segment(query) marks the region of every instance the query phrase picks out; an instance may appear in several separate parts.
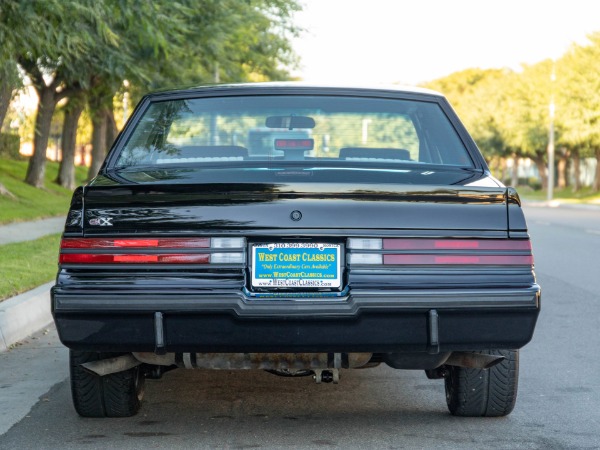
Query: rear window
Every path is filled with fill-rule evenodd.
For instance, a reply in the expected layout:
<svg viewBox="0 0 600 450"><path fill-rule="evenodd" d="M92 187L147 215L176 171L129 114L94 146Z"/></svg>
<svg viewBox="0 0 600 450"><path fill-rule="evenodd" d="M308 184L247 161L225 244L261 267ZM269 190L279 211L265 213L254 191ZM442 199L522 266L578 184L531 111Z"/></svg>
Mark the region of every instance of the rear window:
<svg viewBox="0 0 600 450"><path fill-rule="evenodd" d="M288 96L248 96L188 99L154 102L148 107L116 160L115 168L195 166L220 167L264 166L268 168L288 165L317 167L321 166L346 168L359 167L404 167L417 164L469 167L473 164L465 147L449 120L437 103L424 101L395 100L330 96Z"/></svg>

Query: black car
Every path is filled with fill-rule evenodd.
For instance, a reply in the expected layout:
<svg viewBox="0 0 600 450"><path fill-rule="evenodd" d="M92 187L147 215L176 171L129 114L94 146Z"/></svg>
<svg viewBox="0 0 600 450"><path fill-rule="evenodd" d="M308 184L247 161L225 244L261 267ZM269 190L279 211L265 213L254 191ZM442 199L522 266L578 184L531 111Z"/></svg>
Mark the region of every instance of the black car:
<svg viewBox="0 0 600 450"><path fill-rule="evenodd" d="M444 97L439 93L419 89L322 87L269 83L204 87L151 94L143 98L111 150L97 178L75 191L62 240L58 278L52 292L52 310L61 340L70 350L71 386L75 408L82 417L133 416L140 407L145 377L157 378L172 368L263 369L282 376L312 375L317 382L338 382L341 369L373 367L383 362L394 368L424 370L428 378L445 380L447 403L452 414L463 416L504 416L513 410L517 391L519 349L531 340L540 308L540 288L535 281L531 246L518 194L492 177L479 150Z"/></svg>

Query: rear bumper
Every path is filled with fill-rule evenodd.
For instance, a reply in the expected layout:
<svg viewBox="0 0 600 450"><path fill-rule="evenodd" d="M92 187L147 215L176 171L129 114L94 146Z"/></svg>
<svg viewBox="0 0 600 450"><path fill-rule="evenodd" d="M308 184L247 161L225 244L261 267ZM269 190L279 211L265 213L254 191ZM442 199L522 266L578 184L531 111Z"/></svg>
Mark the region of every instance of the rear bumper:
<svg viewBox="0 0 600 450"><path fill-rule="evenodd" d="M97 292L63 290L58 286L52 289L52 310L61 340L69 348L92 351L222 352L440 352L494 348L520 348L531 340L540 308L540 287L534 284L529 288L514 289L360 290L354 290L346 297L322 300L296 298L276 299L252 299L240 291L182 292Z"/></svg>

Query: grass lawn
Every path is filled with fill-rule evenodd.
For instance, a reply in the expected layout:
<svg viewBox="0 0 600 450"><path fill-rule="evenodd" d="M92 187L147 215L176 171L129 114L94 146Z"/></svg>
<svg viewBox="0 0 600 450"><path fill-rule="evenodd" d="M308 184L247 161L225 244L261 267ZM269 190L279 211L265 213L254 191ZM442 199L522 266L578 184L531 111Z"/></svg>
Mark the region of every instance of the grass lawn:
<svg viewBox="0 0 600 450"><path fill-rule="evenodd" d="M0 181L17 199L12 199L6 196L0 196L0 224L12 222L25 221L55 216L66 215L69 205L72 192L57 185L54 181L57 177L59 165L58 163L48 161L46 169L44 189L37 189L24 182L27 169L28 161L18 161L6 159L0 159ZM87 167L76 167L76 180L77 184L83 184L87 174Z"/></svg>
<svg viewBox="0 0 600 450"><path fill-rule="evenodd" d="M584 203L600 205L600 192L593 192L590 187L586 187L574 193L571 187L563 189L555 189L553 192L553 199L565 203ZM519 194L522 199L532 201L546 201L547 197L547 192L541 190L535 191L526 186L517 188Z"/></svg>
<svg viewBox="0 0 600 450"><path fill-rule="evenodd" d="M59 251L60 233L40 238L36 240L17 243L7 244L0 246L0 301L26 291L53 280L56 275Z"/></svg>

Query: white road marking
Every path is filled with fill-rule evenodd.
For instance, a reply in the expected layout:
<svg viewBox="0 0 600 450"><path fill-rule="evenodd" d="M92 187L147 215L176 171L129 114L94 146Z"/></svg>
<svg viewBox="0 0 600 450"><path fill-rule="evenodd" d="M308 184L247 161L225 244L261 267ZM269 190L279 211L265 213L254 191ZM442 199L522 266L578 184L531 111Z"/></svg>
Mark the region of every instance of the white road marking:
<svg viewBox="0 0 600 450"><path fill-rule="evenodd" d="M586 229L585 232L587 233L600 235L600 230L596 229Z"/></svg>

